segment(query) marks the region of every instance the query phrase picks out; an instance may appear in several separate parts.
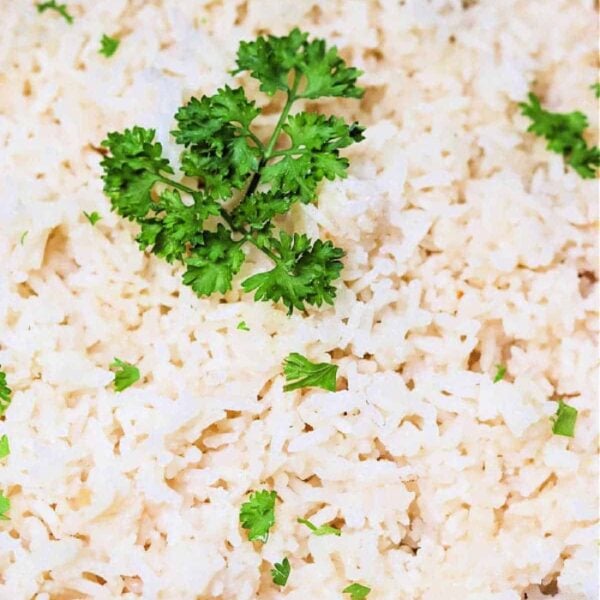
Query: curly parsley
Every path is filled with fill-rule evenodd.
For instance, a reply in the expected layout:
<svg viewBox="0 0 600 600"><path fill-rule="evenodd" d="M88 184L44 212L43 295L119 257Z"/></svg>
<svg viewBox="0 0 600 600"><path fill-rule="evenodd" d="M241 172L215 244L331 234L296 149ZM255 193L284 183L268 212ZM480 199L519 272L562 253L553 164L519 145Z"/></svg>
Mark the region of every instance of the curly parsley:
<svg viewBox="0 0 600 600"><path fill-rule="evenodd" d="M519 103L522 113L532 121L527 131L534 133L539 136L543 137L548 141L547 150L563 155L567 164L571 166L582 178L594 178L597 170L600 165L600 149L595 146L589 148L582 134L588 126L587 116L578 111L567 113L552 113L542 108L539 98L531 92L528 96L529 103Z"/></svg>
<svg viewBox="0 0 600 600"><path fill-rule="evenodd" d="M108 58L115 54L120 44L120 40L103 34L100 43L100 48L98 52L104 56Z"/></svg>
<svg viewBox="0 0 600 600"><path fill-rule="evenodd" d="M286 98L283 110L268 140L261 139L252 127L261 110L240 88L222 87L215 95L191 99L175 113L174 140L182 146L181 169L189 184L174 178L175 169L164 156L154 130L138 127L108 134L102 144L109 152L102 161L104 190L118 214L141 225L137 240L142 250L148 250L170 262L180 261L186 268L182 281L201 297L229 291L246 258L245 248L252 245L269 258L273 268L250 276L240 284L245 292L254 292L255 301L282 302L289 312L333 303L337 294L333 282L341 276L343 251L329 241L308 239L307 235L274 231L276 218L289 212L295 204L315 202L320 182L347 176L348 160L339 151L363 139L363 128L356 123L348 124L342 118L309 112L290 113L296 101L330 96L360 98L364 91L355 84L361 71L346 65L335 48L328 48L323 40L308 41L308 35L295 28L287 37L267 36L239 45L236 73L247 71L260 82L260 89L267 94L284 93ZM207 220L217 218L217 227L207 225Z"/></svg>
<svg viewBox="0 0 600 600"><path fill-rule="evenodd" d="M268 538L270 528L275 524L275 504L277 496L275 491L262 490L252 494L247 502L243 503L241 507L239 517L240 523L243 528L248 530L248 539L251 541L257 541L266 542Z"/></svg>
<svg viewBox="0 0 600 600"><path fill-rule="evenodd" d="M11 402L12 391L8 386L6 376L4 372L0 370L0 416L4 414Z"/></svg>

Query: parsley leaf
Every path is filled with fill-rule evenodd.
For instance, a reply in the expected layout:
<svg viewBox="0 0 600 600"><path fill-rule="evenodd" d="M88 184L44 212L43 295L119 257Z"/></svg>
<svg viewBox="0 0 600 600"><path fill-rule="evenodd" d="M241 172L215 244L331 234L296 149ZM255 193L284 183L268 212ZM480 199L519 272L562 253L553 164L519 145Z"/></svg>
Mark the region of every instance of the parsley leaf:
<svg viewBox="0 0 600 600"><path fill-rule="evenodd" d="M7 435L3 434L0 438L0 459L2 459L6 457L10 454L10 448L9 441Z"/></svg>
<svg viewBox="0 0 600 600"><path fill-rule="evenodd" d="M289 148L275 152L272 156L280 159L264 168L262 182L272 182L275 188L286 194L297 196L304 202L309 202L314 199L318 183L325 178L332 180L338 177L343 178L347 177L348 159L339 156L339 150L363 139L363 128L357 124L348 125L343 119L332 116L328 118L319 114L302 112L290 117L282 129L289 137L291 144Z"/></svg>
<svg viewBox="0 0 600 600"><path fill-rule="evenodd" d="M261 490L250 495L249 501L242 504L239 516L241 527L248 530L248 540L255 541L267 542L270 528L275 524L275 513L276 491Z"/></svg>
<svg viewBox="0 0 600 600"><path fill-rule="evenodd" d="M346 66L335 47L327 49L324 40L307 41L308 35L295 28L288 36L282 37L269 36L259 38L252 42L241 42L237 56L237 68L233 74L248 70L254 78L261 82L260 89L271 96L278 90L290 91L290 73L297 80L303 80L303 86L298 97L313 99L328 96L339 96L351 98L361 98L365 90L356 86L356 82L361 73L358 69Z"/></svg>
<svg viewBox="0 0 600 600"><path fill-rule="evenodd" d="M234 241L229 230L219 223L217 232L204 232L204 244L193 249L192 256L185 261L187 269L183 277L183 283L190 286L199 296L208 296L216 291L224 293L231 289L232 277L238 273L245 259L245 255L239 242Z"/></svg>
<svg viewBox="0 0 600 600"><path fill-rule="evenodd" d="M318 387L328 391L336 392L336 379L338 367L339 366L327 363L313 363L299 353L291 353L285 360L283 368L287 383L283 388L285 392L308 387Z"/></svg>
<svg viewBox="0 0 600 600"><path fill-rule="evenodd" d="M588 147L582 134L588 126L587 116L578 111L567 113L552 113L542 108L539 98L531 92L528 97L530 103L519 103L522 114L528 117L532 122L527 131L534 133L539 136L543 137L548 141L547 150L563 155L567 164L571 166L583 178L594 178L597 170L600 165L600 149L596 147Z"/></svg>
<svg viewBox="0 0 600 600"><path fill-rule="evenodd" d="M553 424L552 429L553 434L569 437L574 437L574 431L578 413L577 409L566 404L560 398L555 416L552 419Z"/></svg>
<svg viewBox="0 0 600 600"><path fill-rule="evenodd" d="M175 116L179 128L172 132L177 142L189 148L182 153L182 169L186 175L201 178L208 193L215 198L226 198L236 189L241 189L244 185L248 175L258 169L261 151L248 127L260 112L253 102L248 101L242 88L232 89L226 86L214 95L200 99L193 98L183 107L179 109Z"/></svg>
<svg viewBox="0 0 600 600"><path fill-rule="evenodd" d="M11 402L11 398L12 392L7 383L6 374L0 370L0 415L3 415L6 411Z"/></svg>
<svg viewBox="0 0 600 600"><path fill-rule="evenodd" d="M594 92L596 98L600 98L600 83L594 83L596 84L592 84L590 87Z"/></svg>
<svg viewBox="0 0 600 600"><path fill-rule="evenodd" d="M369 587L362 585L358 583L354 583L343 589L342 593L349 593L351 596L351 600L362 600L367 597L371 590Z"/></svg>
<svg viewBox="0 0 600 600"><path fill-rule="evenodd" d="M267 243L277 265L272 270L254 275L243 281L242 286L245 292L255 291L255 300L277 302L281 299L291 315L294 308L305 310L305 303L320 306L324 303L333 304L336 292L332 282L339 277L342 267L341 259L344 255L343 251L328 241L316 240L313 244L306 235L295 234L291 236L281 231L279 240L271 237Z"/></svg>
<svg viewBox="0 0 600 600"><path fill-rule="evenodd" d="M98 52L108 58L112 56L117 50L120 44L120 40L103 34L100 42L101 46Z"/></svg>
<svg viewBox="0 0 600 600"><path fill-rule="evenodd" d="M42 13L48 10L53 10L62 16L68 24L73 24L74 18L69 14L68 9L66 4L57 4L56 0L52 0L45 2L36 4L37 9L38 13Z"/></svg>
<svg viewBox="0 0 600 600"><path fill-rule="evenodd" d="M95 211L94 210L91 214L84 211L83 212L84 216L85 216L92 226L94 226L98 221L102 219L102 217Z"/></svg>
<svg viewBox="0 0 600 600"><path fill-rule="evenodd" d="M493 383L497 383L505 378L506 370L507 370L505 365L499 364L495 366L497 370L495 375L493 379Z"/></svg>
<svg viewBox="0 0 600 600"><path fill-rule="evenodd" d="M6 514L11 508L11 504L9 499L0 491L0 519L5 521L10 519Z"/></svg>
<svg viewBox="0 0 600 600"><path fill-rule="evenodd" d="M250 329L247 325L245 321L240 321L237 326L236 328L239 330L248 332Z"/></svg>
<svg viewBox="0 0 600 600"><path fill-rule="evenodd" d="M337 536L341 536L341 530L335 527L326 524L319 526L314 525L312 522L306 519L298 518L297 522L306 526L317 536L333 535Z"/></svg>
<svg viewBox="0 0 600 600"><path fill-rule="evenodd" d="M257 301L281 302L291 312L334 302L336 295L335 281L341 276L343 251L328 241L310 239L305 235L275 231L278 217L288 214L294 203L315 201L321 181L347 176L348 160L340 154L344 148L363 139L363 128L356 123L349 124L339 117L303 112L291 114L292 105L299 100L326 96L361 97L363 90L355 85L360 72L346 65L334 48L327 48L323 40L308 41L308 35L295 29L288 36L261 38L253 42L242 42L238 54L238 72L248 70L261 81L261 89L271 95L281 90L287 98L270 138L264 142L252 128L262 109L239 88L223 87L211 96L190 99L175 115L176 128L171 132L176 142L182 146L181 169L187 180L178 180L152 130L140 127L109 133L102 144L108 151L102 161L104 189L116 213L141 225L137 240L142 250L148 250L170 262L179 261L187 268L182 280L200 296L228 292L245 259L244 246L251 244L271 260L271 270L248 277L242 284L244 292L253 292Z"/></svg>
<svg viewBox="0 0 600 600"><path fill-rule="evenodd" d="M114 358L113 364L112 362L109 368L115 370L114 385L116 391L120 392L137 382L140 378L140 372L137 367L118 358Z"/></svg>
<svg viewBox="0 0 600 600"><path fill-rule="evenodd" d="M273 565L274 567L271 571L272 580L274 584L281 586L285 586L290 575L291 567L288 559L285 557L281 563L276 563Z"/></svg>

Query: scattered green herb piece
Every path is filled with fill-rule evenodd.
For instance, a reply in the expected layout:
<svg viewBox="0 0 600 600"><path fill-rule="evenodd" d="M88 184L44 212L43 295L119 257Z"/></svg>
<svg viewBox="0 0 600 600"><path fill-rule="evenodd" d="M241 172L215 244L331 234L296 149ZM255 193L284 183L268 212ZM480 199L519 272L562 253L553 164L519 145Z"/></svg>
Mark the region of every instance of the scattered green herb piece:
<svg viewBox="0 0 600 600"><path fill-rule="evenodd" d="M600 83L594 83L596 84L592 84L591 89L594 91L595 95L596 98L600 98Z"/></svg>
<svg viewBox="0 0 600 600"><path fill-rule="evenodd" d="M560 398L558 405L557 411L552 419L553 423L552 430L553 434L569 437L574 437L574 431L578 413L577 409L566 404Z"/></svg>
<svg viewBox="0 0 600 600"><path fill-rule="evenodd" d="M238 331L239 330L246 331L250 331L250 329L247 325L245 321L240 321L237 326Z"/></svg>
<svg viewBox="0 0 600 600"><path fill-rule="evenodd" d="M23 245L26 237L28 235L28 231L24 231L21 236L20 239L20 244Z"/></svg>
<svg viewBox="0 0 600 600"><path fill-rule="evenodd" d="M358 583L354 583L344 588L343 593L347 593L351 595L351 600L362 600L367 597L371 590L371 588L365 586Z"/></svg>
<svg viewBox="0 0 600 600"><path fill-rule="evenodd" d="M110 37L103 33L103 35L100 42L101 46L98 52L106 57L111 57L115 53L118 48L120 43L120 39Z"/></svg>
<svg viewBox="0 0 600 600"><path fill-rule="evenodd" d="M242 504L239 517L242 528L248 529L248 539L251 541L257 541L266 542L269 534L269 529L275 524L275 510L276 492L272 491L262 490L251 495L248 501Z"/></svg>
<svg viewBox="0 0 600 600"><path fill-rule="evenodd" d="M102 219L102 217L95 211L90 214L85 211L83 211L84 216L85 216L92 226L94 226L98 221Z"/></svg>
<svg viewBox="0 0 600 600"><path fill-rule="evenodd" d="M298 518L297 522L306 526L317 536L321 536L330 535L340 536L342 532L337 528L327 524L319 526L314 525L313 523L306 519Z"/></svg>
<svg viewBox="0 0 600 600"><path fill-rule="evenodd" d="M504 378L506 374L506 366L501 364L495 365L497 370L492 383L496 383L504 379Z"/></svg>
<svg viewBox="0 0 600 600"><path fill-rule="evenodd" d="M583 178L594 178L598 167L600 167L600 149L596 147L588 147L583 135L584 130L588 127L587 117L579 111L568 113L552 113L542 108L539 98L531 92L528 97L529 103L519 103L522 114L528 117L532 122L527 131L534 133L539 136L543 137L548 141L547 149L564 156L566 162Z"/></svg>
<svg viewBox="0 0 600 600"><path fill-rule="evenodd" d="M281 563L275 563L274 567L271 571L272 581L277 585L281 586L285 586L290 575L291 567L288 559L284 558Z"/></svg>
<svg viewBox="0 0 600 600"><path fill-rule="evenodd" d="M114 385L117 392L120 392L132 385L140 379L140 372L137 367L118 358L114 358L114 362L110 366L111 369L115 370Z"/></svg>
<svg viewBox="0 0 600 600"><path fill-rule="evenodd" d="M0 490L0 520L9 520L9 517L5 513L9 511L11 507L11 504L9 498L5 497L3 493Z"/></svg>
<svg viewBox="0 0 600 600"><path fill-rule="evenodd" d="M0 438L0 459L2 459L6 457L10 454L10 448L9 441L7 435L3 434Z"/></svg>
<svg viewBox="0 0 600 600"><path fill-rule="evenodd" d="M317 387L334 392L336 391L336 377L338 368L337 365L326 363L313 363L299 353L291 353L285 360L283 368L287 383L284 387L284 391L291 391L306 387Z"/></svg>
<svg viewBox="0 0 600 600"><path fill-rule="evenodd" d="M254 292L255 301L282 302L289 312L333 303L337 294L333 282L340 277L344 252L329 241L311 240L305 235L275 231L274 219L287 213L294 204L315 202L319 182L347 176L348 160L340 155L340 150L363 139L363 128L356 123L350 124L338 117L306 112L289 114L295 101L330 96L360 98L364 91L355 84L361 71L345 65L335 48L327 49L324 40L307 41L308 35L295 29L286 37L263 36L252 42L240 43L235 74L246 70L261 82L260 89L271 96L279 91L286 95L285 105L270 138L263 142L252 129L253 122L262 110L246 97L244 89L225 86L212 96L193 98L176 112L177 128L172 133L176 142L182 146L181 171L196 183L188 185L174 178L174 169L166 158L153 130L138 127L108 134L102 144L109 152L102 161L104 190L118 214L141 225L137 240L142 250L148 249L169 262L180 261L187 267L182 280L200 296L228 292L246 257L243 247L251 244L271 259L272 269L251 276L240 284L245 292ZM209 230L205 221L218 216L220 223ZM232 206L228 201L238 189L242 192ZM161 192L154 188L161 183Z"/></svg>
<svg viewBox="0 0 600 600"><path fill-rule="evenodd" d="M55 0L51 0L46 2L36 4L37 9L38 13L42 13L48 10L53 10L62 16L68 24L73 24L74 18L69 14L68 9L66 4L57 4Z"/></svg>
<svg viewBox="0 0 600 600"><path fill-rule="evenodd" d="M7 383L6 374L0 370L0 415L3 415L11 402L11 396L12 392Z"/></svg>

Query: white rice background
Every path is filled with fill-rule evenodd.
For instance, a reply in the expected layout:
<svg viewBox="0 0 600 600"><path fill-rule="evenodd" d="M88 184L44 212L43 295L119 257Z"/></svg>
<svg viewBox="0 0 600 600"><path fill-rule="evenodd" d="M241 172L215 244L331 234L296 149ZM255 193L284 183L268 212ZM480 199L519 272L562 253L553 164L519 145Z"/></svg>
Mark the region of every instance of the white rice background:
<svg viewBox="0 0 600 600"><path fill-rule="evenodd" d="M325 0L143 0L66 1L76 21L71 27L52 11L39 16L30 1L1 0L0 53L0 361L15 395L0 428L10 438L12 453L0 466L0 487L11 499L10 521L0 522L0 596L1 600L146 599L341 599L343 587L356 580L373 588L368 600L520 600L598 598L596 276L597 181L584 181L529 133L516 105L533 85L551 110L583 110L597 128L597 105L589 86L597 80L597 17L593 0ZM140 252L132 238L137 228L114 215L102 193L97 145L107 132L136 124L156 128L171 158L180 152L169 139L173 112L192 95L210 94L227 82L239 41L264 33L285 34L296 25L339 46L346 60L365 71L363 101L326 100L318 108L367 124L367 140L351 149L351 177L322 186L317 206L299 207L293 216L295 229L330 238L348 252L336 307L287 318L284 309L240 295L238 282L253 270L253 254L227 298L199 299L180 282L181 270ZM338 364L342 391L282 392L281 360L291 351ZM253 545L238 525L239 508L250 490L277 490L277 522L266 545ZM561 395L580 412L574 439L552 435L550 418ZM118 395L107 367L115 356L139 365L144 380ZM296 518L339 524L343 536L314 537ZM273 586L268 569L287 555L293 569L286 588ZM97 53L103 33L123 40L110 60ZM498 362L508 366L506 380L492 384ZM81 212L99 211L103 219L93 228ZM265 134L276 114L261 119ZM235 330L242 319L252 331Z"/></svg>

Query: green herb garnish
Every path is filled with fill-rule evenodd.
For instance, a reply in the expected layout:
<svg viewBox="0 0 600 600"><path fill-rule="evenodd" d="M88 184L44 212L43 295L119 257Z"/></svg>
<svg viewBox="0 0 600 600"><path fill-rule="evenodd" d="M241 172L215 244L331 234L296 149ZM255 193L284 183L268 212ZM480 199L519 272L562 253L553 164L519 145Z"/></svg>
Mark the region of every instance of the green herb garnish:
<svg viewBox="0 0 600 600"><path fill-rule="evenodd" d="M362 600L367 597L371 590L372 589L359 583L353 583L345 588L342 592L347 593L351 595L351 600Z"/></svg>
<svg viewBox="0 0 600 600"><path fill-rule="evenodd" d="M284 558L281 563L275 563L274 567L271 571L272 580L274 584L281 586L285 586L290 575L291 567L288 559Z"/></svg>
<svg viewBox="0 0 600 600"><path fill-rule="evenodd" d="M3 434L0 438L0 459L2 459L10 455L10 447L8 438L6 434Z"/></svg>
<svg viewBox="0 0 600 600"><path fill-rule="evenodd" d="M46 2L36 4L37 9L38 13L42 13L48 10L52 10L56 12L64 18L67 23L73 24L74 18L69 14L68 9L66 4L57 4L55 0L51 0Z"/></svg>
<svg viewBox="0 0 600 600"><path fill-rule="evenodd" d="M11 402L11 398L12 392L7 383L6 374L0 370L0 415L4 414Z"/></svg>
<svg viewBox="0 0 600 600"><path fill-rule="evenodd" d="M493 383L497 383L502 380L503 380L506 374L507 369L505 365L499 364L497 365L496 366L496 373L493 380Z"/></svg>
<svg viewBox="0 0 600 600"><path fill-rule="evenodd" d="M103 33L100 43L99 53L107 57L111 57L115 53L118 48L120 43L120 39L110 37Z"/></svg>
<svg viewBox="0 0 600 600"><path fill-rule="evenodd" d="M577 409L566 404L560 398L555 416L551 418L553 423L552 428L553 434L569 437L574 437L574 431L578 413Z"/></svg>
<svg viewBox="0 0 600 600"><path fill-rule="evenodd" d="M20 244L23 245L24 245L25 239L27 236L29 232L28 231L24 231L21 236L20 239Z"/></svg>
<svg viewBox="0 0 600 600"><path fill-rule="evenodd" d="M275 219L289 211L294 204L315 202L320 181L347 176L348 160L340 155L340 150L363 139L363 128L356 123L348 124L342 118L309 112L289 113L296 101L331 96L360 98L364 91L355 85L360 72L344 63L335 48L326 48L324 40L307 41L308 35L295 29L287 37L261 37L252 42L240 43L235 74L247 70L260 82L260 89L268 95L285 93L286 103L269 139L262 141L251 126L262 110L246 97L244 89L225 86L212 96L193 98L176 112L177 127L172 133L176 142L182 146L181 169L194 183L184 183L174 178L174 169L166 158L153 130L138 127L108 134L102 144L110 153L102 160L104 189L116 213L142 226L137 239L141 249L148 249L169 262L180 261L187 267L182 280L200 296L228 292L246 257L243 247L253 245L270 259L273 268L253 275L241 283L244 292L254 292L255 301L282 302L289 311L333 303L337 293L333 283L340 276L344 252L329 241L309 239L305 234L275 232ZM208 227L207 220L217 218L219 225Z"/></svg>
<svg viewBox="0 0 600 600"><path fill-rule="evenodd" d="M240 321L237 326L236 328L239 330L248 332L250 329L247 325L245 321Z"/></svg>
<svg viewBox="0 0 600 600"><path fill-rule="evenodd" d="M239 517L242 528L248 529L248 539L251 541L257 541L266 542L268 538L270 528L275 524L275 510L276 492L272 491L262 490L251 495L248 501L241 505Z"/></svg>
<svg viewBox="0 0 600 600"><path fill-rule="evenodd" d="M116 391L120 392L137 382L140 378L140 371L136 366L121 360L118 358L114 358L114 362L110 364L110 369L115 370L114 385Z"/></svg>
<svg viewBox="0 0 600 600"><path fill-rule="evenodd" d="M539 136L543 137L548 141L547 150L563 155L567 164L574 168L577 173L583 178L595 178L597 167L600 167L600 149L595 146L589 148L582 134L588 126L587 116L578 111L567 113L552 113L542 108L539 98L531 92L528 97L529 103L519 103L522 114L528 117L532 122L527 131L534 133Z"/></svg>
<svg viewBox="0 0 600 600"><path fill-rule="evenodd" d="M600 98L600 83L594 83L596 84L592 84L590 87L594 92L596 98Z"/></svg>
<svg viewBox="0 0 600 600"><path fill-rule="evenodd" d="M94 226L98 221L102 219L102 217L95 211L90 214L85 211L83 211L84 216L85 216L92 226Z"/></svg>
<svg viewBox="0 0 600 600"><path fill-rule="evenodd" d="M327 524L319 526L314 525L312 522L306 519L298 518L297 522L306 526L317 536L321 536L330 535L340 536L342 532L337 528Z"/></svg>
<svg viewBox="0 0 600 600"><path fill-rule="evenodd" d="M291 353L285 360L283 368L287 383L283 388L285 392L307 387L317 387L334 392L336 391L336 378L338 366L328 363L313 363L299 353Z"/></svg>
<svg viewBox="0 0 600 600"><path fill-rule="evenodd" d="M11 509L11 504L9 499L0 491L0 520L9 520L9 517L5 514Z"/></svg>

